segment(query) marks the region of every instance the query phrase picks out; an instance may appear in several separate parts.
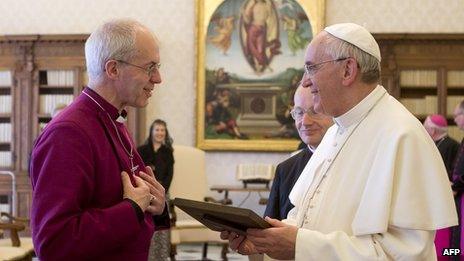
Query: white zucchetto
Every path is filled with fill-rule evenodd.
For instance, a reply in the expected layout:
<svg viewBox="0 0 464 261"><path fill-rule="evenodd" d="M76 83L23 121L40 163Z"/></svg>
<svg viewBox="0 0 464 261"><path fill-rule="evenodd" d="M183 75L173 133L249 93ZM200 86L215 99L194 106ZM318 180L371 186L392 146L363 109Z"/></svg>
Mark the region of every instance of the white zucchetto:
<svg viewBox="0 0 464 261"><path fill-rule="evenodd" d="M343 40L352 44L364 51L373 56L380 62L381 58L380 49L376 41L369 31L363 27L359 25L352 23L339 23L341 24L336 24L326 27L324 31L339 39Z"/></svg>

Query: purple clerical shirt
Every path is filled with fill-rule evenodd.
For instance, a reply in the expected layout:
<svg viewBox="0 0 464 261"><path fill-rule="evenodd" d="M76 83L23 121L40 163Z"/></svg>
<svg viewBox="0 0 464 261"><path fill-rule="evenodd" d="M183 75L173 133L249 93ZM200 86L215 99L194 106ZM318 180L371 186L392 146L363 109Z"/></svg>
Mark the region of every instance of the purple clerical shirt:
<svg viewBox="0 0 464 261"><path fill-rule="evenodd" d="M32 233L36 254L42 260L147 260L149 245L154 230L153 217L146 212L143 221L138 220L136 212L130 202L123 200L123 190L121 176L121 171L131 172L131 167L139 165L136 173L144 168L143 162L138 154L132 141L128 136L124 125L116 121L119 111L88 87L85 91L93 100L83 93L70 105L48 124L36 142L32 154L30 171L33 190L33 198L31 212ZM164 219L160 224L155 224L156 229L163 229L169 222ZM128 154L132 145L134 155L133 164L131 164Z"/></svg>

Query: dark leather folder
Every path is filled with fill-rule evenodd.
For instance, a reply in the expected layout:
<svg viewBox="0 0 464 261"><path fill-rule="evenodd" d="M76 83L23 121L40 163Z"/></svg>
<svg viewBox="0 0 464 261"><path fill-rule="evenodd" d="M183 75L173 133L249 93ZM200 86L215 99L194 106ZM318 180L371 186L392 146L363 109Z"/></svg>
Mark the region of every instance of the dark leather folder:
<svg viewBox="0 0 464 261"><path fill-rule="evenodd" d="M239 234L245 235L248 228L254 228L263 229L272 227L264 219L251 210L247 209L223 205L180 198L175 198L173 201L174 205L178 207L210 229L216 231L221 231L226 230L235 232Z"/></svg>

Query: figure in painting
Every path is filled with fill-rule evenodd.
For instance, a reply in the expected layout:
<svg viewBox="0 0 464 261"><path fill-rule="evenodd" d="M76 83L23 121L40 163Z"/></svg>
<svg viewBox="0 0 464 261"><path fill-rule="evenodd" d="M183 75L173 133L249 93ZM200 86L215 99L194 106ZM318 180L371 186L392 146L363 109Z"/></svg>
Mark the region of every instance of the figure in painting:
<svg viewBox="0 0 464 261"><path fill-rule="evenodd" d="M205 18L211 17L206 25L205 46L205 78L204 101L200 112L203 119L204 135L205 140L256 139L291 139L299 137L290 114L293 103L293 94L304 71L298 66L301 62L298 55L312 36L312 27L304 9L299 1L293 0L225 0L217 2L217 7L213 10L208 10L205 14ZM252 90L251 86L261 86L263 91L257 87ZM261 99L265 90L266 99ZM267 98L272 96L272 102ZM243 91L250 87L250 91ZM236 54L242 52L243 56ZM267 89L274 86L271 91ZM300 74L295 79L295 74Z"/></svg>
<svg viewBox="0 0 464 261"><path fill-rule="evenodd" d="M284 30L287 32L288 42L288 46L293 56L296 52L297 51L301 49L304 49L309 41L309 39L302 36L302 32L299 27L301 22L299 18L286 15L283 15L281 19L282 19L283 25ZM304 13L302 19L302 20L306 20L307 19Z"/></svg>
<svg viewBox="0 0 464 261"><path fill-rule="evenodd" d="M212 43L216 47L221 50L221 51L225 56L231 45L231 36L234 29L234 25L235 17L233 16L226 17L215 17L210 20L215 23L214 31L215 30L217 34L213 36L208 36L208 42Z"/></svg>
<svg viewBox="0 0 464 261"><path fill-rule="evenodd" d="M247 139L247 136L245 134L241 133L231 110L231 97L232 95L230 89L220 89L215 92L215 100L211 101L206 104L206 121L209 126L208 126L210 134L214 133L219 135L224 134L230 135L231 138Z"/></svg>
<svg viewBox="0 0 464 261"><path fill-rule="evenodd" d="M241 13L241 33L242 47L246 58L249 63L257 73L262 73L268 67L272 57L280 53L280 43L278 31L279 31L279 26L276 11L271 1L267 0L249 0L244 3Z"/></svg>

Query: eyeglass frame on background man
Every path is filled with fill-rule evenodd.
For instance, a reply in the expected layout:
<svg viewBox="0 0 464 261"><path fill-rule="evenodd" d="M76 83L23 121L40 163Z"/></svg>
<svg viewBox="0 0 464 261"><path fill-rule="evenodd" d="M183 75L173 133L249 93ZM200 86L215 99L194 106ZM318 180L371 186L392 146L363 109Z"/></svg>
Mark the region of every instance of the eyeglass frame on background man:
<svg viewBox="0 0 464 261"><path fill-rule="evenodd" d="M306 114L310 117L315 118L321 118L323 115L320 113L315 112L314 107L312 107L308 109L304 109L300 107L296 106L298 107L294 107L290 112L290 113L292 117L295 121L300 121L303 119L304 115L305 114Z"/></svg>

